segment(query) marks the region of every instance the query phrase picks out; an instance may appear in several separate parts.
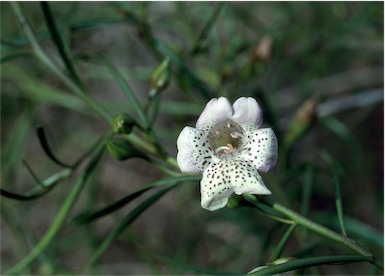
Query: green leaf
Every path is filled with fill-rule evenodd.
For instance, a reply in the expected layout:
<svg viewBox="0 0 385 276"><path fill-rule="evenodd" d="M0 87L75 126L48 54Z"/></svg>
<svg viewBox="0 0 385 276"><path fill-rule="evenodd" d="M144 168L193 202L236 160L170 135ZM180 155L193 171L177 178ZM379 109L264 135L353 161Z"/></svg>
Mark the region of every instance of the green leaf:
<svg viewBox="0 0 385 276"><path fill-rule="evenodd" d="M52 14L51 10L50 10L48 2L45 1L41 2L41 8L42 8L45 21L48 28L51 36L58 50L59 54L63 61L68 72L77 85L82 86L79 78L74 68L72 63L67 54L61 37L56 25L56 23Z"/></svg>
<svg viewBox="0 0 385 276"><path fill-rule="evenodd" d="M83 272L85 272L91 268L98 260L109 247L118 236L132 223L137 217L151 206L166 193L176 186L178 183L171 183L154 194L145 200L141 203L125 216L121 222L117 225L103 241L90 258L90 259L86 265Z"/></svg>
<svg viewBox="0 0 385 276"><path fill-rule="evenodd" d="M371 245L376 246L382 250L384 246L384 236L382 232L376 229L372 226L368 224L362 222L354 218L345 215L344 219L347 231L348 231L349 235L362 242L366 244L370 244ZM338 228L339 222L335 215L330 213L322 212L318 212L315 214L315 218L325 225L331 228Z"/></svg>
<svg viewBox="0 0 385 276"><path fill-rule="evenodd" d="M207 88L203 82L198 78L190 71L185 63L182 58L177 55L171 48L164 44L158 41L155 41L156 48L165 56L166 56L175 64L178 69L180 73L180 76L186 79L204 98L204 99L208 100L212 98L212 94Z"/></svg>
<svg viewBox="0 0 385 276"><path fill-rule="evenodd" d="M108 60L102 57L93 55L94 56L86 56L86 58L90 58L91 59L96 60L106 66L106 67L115 80L121 88L122 90L129 100L129 102L132 106L139 118L139 121L144 128L148 128L149 126L149 122L146 116L143 108L136 96L132 90L127 83L125 79L118 69Z"/></svg>
<svg viewBox="0 0 385 276"><path fill-rule="evenodd" d="M8 198L18 200L24 201L27 200L32 200L40 197L46 194L57 184L66 179L70 176L72 171L69 169L65 169L54 174L49 177L43 181L41 182L35 177L33 172L32 172L29 167L28 169L35 179L39 185L22 195L7 191L8 190L0 189L0 194Z"/></svg>
<svg viewBox="0 0 385 276"><path fill-rule="evenodd" d="M15 193L9 192L3 189L0 189L0 195L1 195L8 198L22 201L34 199L39 197L44 194L44 191L42 191L33 195L28 196L16 194Z"/></svg>
<svg viewBox="0 0 385 276"><path fill-rule="evenodd" d="M284 217L278 212L273 208L267 204L265 204L258 199L255 195L247 194L243 194L243 198L248 202L250 203L260 211L268 216L273 218L279 221L290 224L294 224L292 220L289 220Z"/></svg>
<svg viewBox="0 0 385 276"><path fill-rule="evenodd" d="M338 174L339 176L339 169L340 171L338 164L332 156L332 155L325 151L320 154L327 164L331 173L333 177L332 181L333 183L335 195L335 201L338 219L339 221L341 230L344 235L347 235L345 226L343 208L342 201L340 189L340 184Z"/></svg>
<svg viewBox="0 0 385 276"><path fill-rule="evenodd" d="M28 57L32 56L34 54L30 51L15 51L7 55L2 56L0 60L0 63L4 63L12 61L19 58Z"/></svg>
<svg viewBox="0 0 385 276"><path fill-rule="evenodd" d="M97 211L84 213L79 215L72 220L72 222L79 224L89 223L95 220L111 213L115 211L129 203L147 191L157 187L163 186L169 184L176 184L180 182L187 181L197 181L201 179L201 175L185 175L181 176L163 179L150 184L140 189L133 193L128 195L117 201Z"/></svg>
<svg viewBox="0 0 385 276"><path fill-rule="evenodd" d="M47 155L52 161L61 166L67 168L72 168L72 165L69 165L59 160L53 153L48 144L48 141L43 127L38 127L36 131L37 131L37 135L39 139L39 141L42 147Z"/></svg>
<svg viewBox="0 0 385 276"><path fill-rule="evenodd" d="M50 227L38 243L27 256L18 263L8 271L7 270L6 274L17 274L23 272L24 269L34 261L37 257L41 255L42 251L46 249L54 239L64 224L71 211L73 206L78 198L85 184L94 171L102 156L104 148L104 146L98 149L94 156L89 163L84 172L77 180L75 184L70 192L63 202Z"/></svg>
<svg viewBox="0 0 385 276"><path fill-rule="evenodd" d="M249 275L272 275L286 272L299 269L303 269L309 267L328 264L336 264L358 262L365 261L369 261L372 259L366 256L354 255L341 255L339 256L328 256L316 257L293 260L280 264L268 267L248 274Z"/></svg>
<svg viewBox="0 0 385 276"><path fill-rule="evenodd" d="M17 163L19 163L24 151L30 128L31 122L34 116L34 111L29 108L23 110L20 116L15 120L14 125L11 129L6 130L2 128L2 131L10 132L8 137L12 137L13 138L3 139L4 146L2 143L1 158L1 162L2 174L7 178L9 178L10 172L15 168ZM4 187L4 183L2 186Z"/></svg>
<svg viewBox="0 0 385 276"><path fill-rule="evenodd" d="M280 241L275 248L272 254L271 259L273 261L279 258L281 255L284 249L286 244L290 237L297 225L295 224L291 224Z"/></svg>
<svg viewBox="0 0 385 276"><path fill-rule="evenodd" d="M183 274L187 275L190 271L197 274L210 275L241 275L241 273L238 273L218 270L205 267L201 267L188 263L181 261L174 257L165 256L165 255L158 254L153 250L151 250L133 241L132 243L144 254L151 257L157 261L166 264L171 267L179 269L183 269Z"/></svg>
<svg viewBox="0 0 385 276"><path fill-rule="evenodd" d="M85 103L77 97L67 93L62 90L59 90L50 86L45 83L38 80L38 78L34 78L33 74L25 72L22 68L9 63L3 65L1 74L2 78L10 80L14 82L19 89L20 93L12 93L8 91L4 91L4 95L11 97L22 97L35 102L47 104L52 104L66 108L72 110L83 113L90 114L89 109L87 109Z"/></svg>
<svg viewBox="0 0 385 276"><path fill-rule="evenodd" d="M224 2L220 2L218 3L217 3L215 8L211 15L210 16L202 31L193 45L193 46L190 51L191 55L199 52L205 46L207 38L210 32L222 11L225 3Z"/></svg>
<svg viewBox="0 0 385 276"><path fill-rule="evenodd" d="M301 204L301 215L305 216L309 213L311 198L312 190L314 182L314 166L310 164L309 164L304 168L305 172L303 183L302 206Z"/></svg>

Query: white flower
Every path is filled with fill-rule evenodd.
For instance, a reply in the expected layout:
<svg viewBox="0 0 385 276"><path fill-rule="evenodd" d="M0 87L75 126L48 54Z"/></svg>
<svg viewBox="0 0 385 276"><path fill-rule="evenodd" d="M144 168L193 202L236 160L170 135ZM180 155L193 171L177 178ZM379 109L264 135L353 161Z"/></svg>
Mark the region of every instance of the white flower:
<svg viewBox="0 0 385 276"><path fill-rule="evenodd" d="M237 100L232 106L225 97L210 100L196 123L196 128L185 127L180 134L177 141L178 152L177 161L182 172L191 173L203 173L201 184L201 206L208 210L213 211L224 207L232 193L240 194L252 194L267 195L272 194L266 187L259 173L268 171L276 165L278 145L277 139L272 129L268 128L259 129L262 124L262 111L255 99L242 97Z"/></svg>

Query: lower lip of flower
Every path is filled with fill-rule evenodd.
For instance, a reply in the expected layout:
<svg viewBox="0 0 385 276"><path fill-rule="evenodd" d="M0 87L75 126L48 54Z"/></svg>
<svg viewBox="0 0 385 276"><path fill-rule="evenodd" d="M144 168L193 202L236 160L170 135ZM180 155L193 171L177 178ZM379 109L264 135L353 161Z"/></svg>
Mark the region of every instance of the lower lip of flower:
<svg viewBox="0 0 385 276"><path fill-rule="evenodd" d="M243 131L242 127L233 121L229 119L221 122L213 126L210 131L208 135L208 140L210 145L212 149L214 149L216 155L220 156L223 154L230 154L234 152L234 150L239 149L243 144Z"/></svg>

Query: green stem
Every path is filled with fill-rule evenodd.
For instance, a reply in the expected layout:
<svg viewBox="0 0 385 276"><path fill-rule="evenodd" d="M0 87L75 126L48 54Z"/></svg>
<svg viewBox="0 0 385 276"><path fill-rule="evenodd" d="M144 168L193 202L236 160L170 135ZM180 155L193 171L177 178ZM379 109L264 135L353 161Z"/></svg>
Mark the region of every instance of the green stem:
<svg viewBox="0 0 385 276"><path fill-rule="evenodd" d="M360 255L370 257L371 259L371 263L379 268L383 269L383 265L376 260L373 254L361 246L356 243L355 241L348 237L337 233L321 225L306 218L282 205L278 203L266 200L267 199L258 198L258 201L272 208L276 211L284 215L289 218L294 222L299 225L301 225L310 230L318 234L336 242L346 247ZM244 198L255 205L257 200L256 198L249 195L245 195Z"/></svg>
<svg viewBox="0 0 385 276"><path fill-rule="evenodd" d="M90 269L99 259L110 246L115 239L126 230L127 227L140 215L151 206L160 198L166 193L177 185L177 183L172 183L157 192L145 200L137 206L123 218L120 222L107 236L96 250L87 263L84 268L82 274Z"/></svg>
<svg viewBox="0 0 385 276"><path fill-rule="evenodd" d="M133 133L132 133L128 135L125 135L125 138L134 145L144 150L148 153L152 155L154 155L158 152L157 151L153 144L148 142L144 139L141 138Z"/></svg>
<svg viewBox="0 0 385 276"><path fill-rule="evenodd" d="M272 254L271 259L273 261L279 258L281 255L284 249L286 244L290 237L297 225L298 224L293 224L289 226L289 227L280 241L274 250Z"/></svg>
<svg viewBox="0 0 385 276"><path fill-rule="evenodd" d="M88 178L94 170L103 152L102 147L91 161L86 170L80 177L77 181L59 210L51 226L46 233L39 242L27 256L8 271L5 273L8 275L19 274L28 266L38 257L42 254L42 253L48 246L53 240L60 230L66 221L74 204L78 198Z"/></svg>
<svg viewBox="0 0 385 276"><path fill-rule="evenodd" d="M317 233L325 237L335 241L345 246L355 252L361 255L366 256L372 256L372 254L362 247L358 245L355 241L345 236L339 234L323 226L308 219L293 211L278 203L271 203L271 207L282 214L287 216L300 225L301 225L312 231Z"/></svg>
<svg viewBox="0 0 385 276"><path fill-rule="evenodd" d="M167 158L165 160L168 164L178 169L179 171L179 166L175 158L171 157L172 156L167 156Z"/></svg>
<svg viewBox="0 0 385 276"><path fill-rule="evenodd" d="M93 109L104 119L111 125L111 115L100 105L93 100L82 88L77 85L60 70L48 57L40 46L33 30L23 13L20 6L18 2L10 2L10 3L28 38L29 39L36 57L39 59L60 78L63 82L83 100Z"/></svg>

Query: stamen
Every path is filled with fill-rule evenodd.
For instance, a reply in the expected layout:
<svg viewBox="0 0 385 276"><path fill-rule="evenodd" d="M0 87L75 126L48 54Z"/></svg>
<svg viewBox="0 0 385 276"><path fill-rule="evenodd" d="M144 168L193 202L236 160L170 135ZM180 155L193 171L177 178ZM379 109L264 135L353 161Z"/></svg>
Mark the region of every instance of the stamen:
<svg viewBox="0 0 385 276"><path fill-rule="evenodd" d="M217 153L223 150L225 154L226 153L227 154L232 152L233 150L233 146L231 144L227 144L227 146L222 146L217 148L215 151Z"/></svg>
<svg viewBox="0 0 385 276"><path fill-rule="evenodd" d="M232 132L231 131L230 136L235 139L238 138L243 138L243 135L241 133L234 131L236 132Z"/></svg>
<svg viewBox="0 0 385 276"><path fill-rule="evenodd" d="M230 148L226 146L220 146L222 147L218 147L215 151L215 153L217 153L221 151L222 150L229 150Z"/></svg>
<svg viewBox="0 0 385 276"><path fill-rule="evenodd" d="M231 144L227 144L228 148L229 149L224 150L224 153L228 154L232 152L233 150L233 146Z"/></svg>

